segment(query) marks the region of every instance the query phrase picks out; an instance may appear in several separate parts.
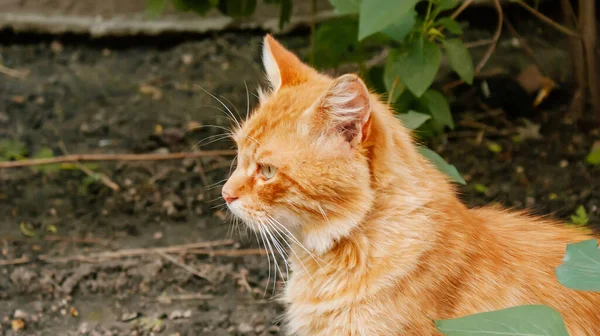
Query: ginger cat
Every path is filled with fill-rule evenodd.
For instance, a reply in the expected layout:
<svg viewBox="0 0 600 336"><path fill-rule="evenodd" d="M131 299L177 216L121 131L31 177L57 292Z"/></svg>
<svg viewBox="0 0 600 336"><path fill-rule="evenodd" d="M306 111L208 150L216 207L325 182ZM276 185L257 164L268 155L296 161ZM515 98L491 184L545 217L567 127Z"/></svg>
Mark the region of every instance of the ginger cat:
<svg viewBox="0 0 600 336"><path fill-rule="evenodd" d="M221 190L231 212L264 238L290 238L291 250L288 254L291 272L283 297L288 307L286 314L286 332L291 335L329 336L358 335L439 335L432 320L452 318L524 304L546 304L561 312L571 335L600 335L600 293L569 290L557 281L554 270L561 263L567 244L592 238L583 233L555 222L497 208L468 209L457 197L452 184L416 148L409 132L378 97L370 92L357 76L349 74L333 79L307 66L268 34L264 40L263 60L270 89L260 93L260 106L233 133L238 149L238 166ZM281 246L266 245L281 251Z"/></svg>

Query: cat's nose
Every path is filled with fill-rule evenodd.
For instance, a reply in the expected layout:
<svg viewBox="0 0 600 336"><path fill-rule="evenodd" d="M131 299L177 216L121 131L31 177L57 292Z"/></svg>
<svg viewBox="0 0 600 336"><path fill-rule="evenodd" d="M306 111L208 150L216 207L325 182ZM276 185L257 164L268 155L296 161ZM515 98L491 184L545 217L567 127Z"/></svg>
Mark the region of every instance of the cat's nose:
<svg viewBox="0 0 600 336"><path fill-rule="evenodd" d="M222 196L224 200L225 200L227 204L229 204L234 201L238 199L238 197L232 195L232 193L228 190L223 189L222 192Z"/></svg>

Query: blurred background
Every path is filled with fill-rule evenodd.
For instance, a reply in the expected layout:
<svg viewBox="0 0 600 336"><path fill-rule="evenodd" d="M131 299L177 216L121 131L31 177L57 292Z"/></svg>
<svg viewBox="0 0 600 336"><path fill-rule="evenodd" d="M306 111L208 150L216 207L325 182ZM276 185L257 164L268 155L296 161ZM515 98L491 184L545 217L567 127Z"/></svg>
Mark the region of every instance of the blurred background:
<svg viewBox="0 0 600 336"><path fill-rule="evenodd" d="M331 75L357 71L408 127L414 129L425 154L455 181L462 199L472 207L492 203L558 218L568 224L592 231L600 228L600 95L598 70L598 9L594 1L409 0L405 1L335 0L0 0L0 335L280 335L279 317L283 310L273 297L282 286L280 275L274 288L273 256L269 260L253 235L231 224L219 192L234 163L235 149L226 134L233 117L242 120L257 103L256 88L264 79L260 55L263 36L269 32L308 63Z"/></svg>

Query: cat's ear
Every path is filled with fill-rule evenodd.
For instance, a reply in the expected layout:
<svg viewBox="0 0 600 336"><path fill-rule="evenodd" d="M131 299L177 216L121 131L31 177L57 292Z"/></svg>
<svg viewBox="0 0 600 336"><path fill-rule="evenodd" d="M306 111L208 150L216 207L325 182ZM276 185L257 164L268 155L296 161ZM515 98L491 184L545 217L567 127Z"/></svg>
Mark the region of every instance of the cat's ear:
<svg viewBox="0 0 600 336"><path fill-rule="evenodd" d="M314 74L315 70L306 65L295 55L274 39L271 35L267 34L264 39L262 54L263 64L272 92L276 92L282 87L296 85L307 81L310 75Z"/></svg>
<svg viewBox="0 0 600 336"><path fill-rule="evenodd" d="M325 126L329 132L335 132L341 135L353 147L365 139L368 134L370 122L371 110L371 105L369 92L365 84L358 76L351 74L347 74L336 79L334 83L320 99L317 106L318 112L326 121Z"/></svg>

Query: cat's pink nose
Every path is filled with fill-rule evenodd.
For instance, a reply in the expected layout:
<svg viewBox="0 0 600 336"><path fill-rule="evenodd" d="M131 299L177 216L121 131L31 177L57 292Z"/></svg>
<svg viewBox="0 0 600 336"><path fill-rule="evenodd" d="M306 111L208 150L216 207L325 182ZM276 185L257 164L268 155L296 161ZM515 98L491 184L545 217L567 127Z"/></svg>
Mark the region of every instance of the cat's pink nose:
<svg viewBox="0 0 600 336"><path fill-rule="evenodd" d="M229 204L234 201L238 199L238 197L234 196L232 196L231 192L228 191L224 189L222 191L222 196L224 200L225 200L227 204Z"/></svg>

